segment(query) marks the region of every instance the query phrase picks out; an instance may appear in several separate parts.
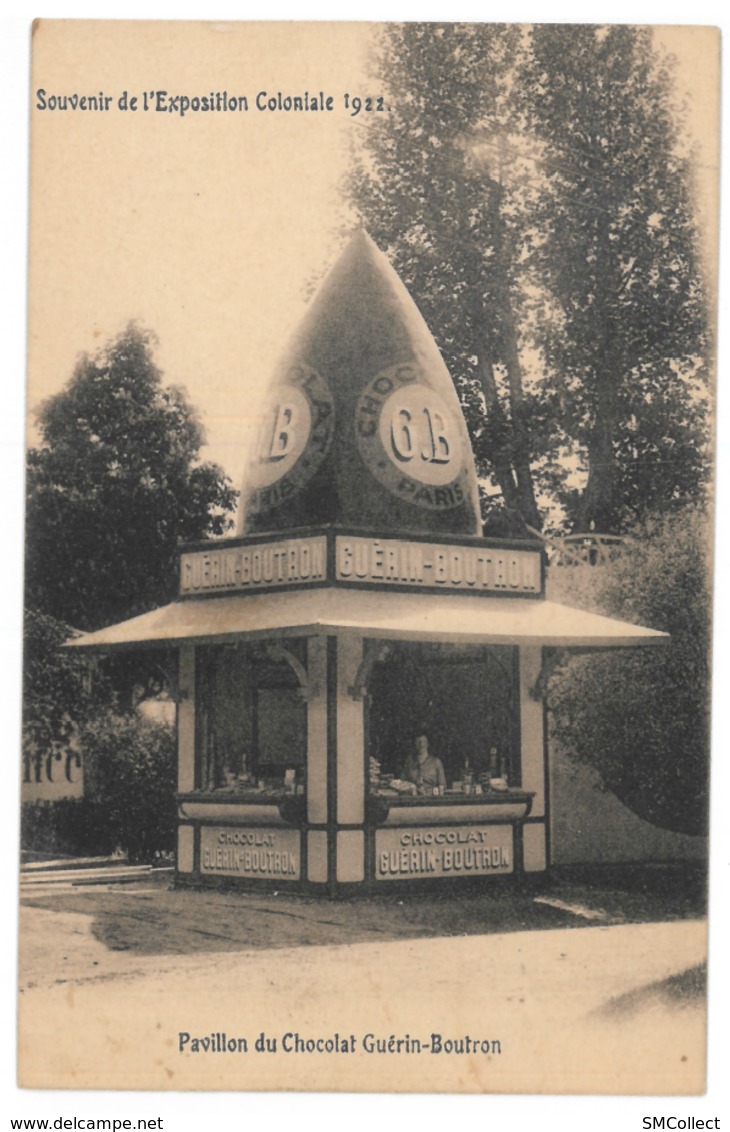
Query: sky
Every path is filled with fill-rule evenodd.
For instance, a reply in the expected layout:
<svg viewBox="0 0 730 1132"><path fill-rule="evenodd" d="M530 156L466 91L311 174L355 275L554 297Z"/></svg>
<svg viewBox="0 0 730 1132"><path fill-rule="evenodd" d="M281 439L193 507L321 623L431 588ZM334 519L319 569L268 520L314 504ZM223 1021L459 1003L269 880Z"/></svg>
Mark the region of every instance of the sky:
<svg viewBox="0 0 730 1132"><path fill-rule="evenodd" d="M337 186L346 166L349 138L364 127L343 109L343 96L368 90L363 76L370 31L366 25L163 25L121 28L97 25L80 37L78 27L40 25L32 88L52 94L165 90L193 95L224 91L249 97L249 112L178 115L159 113L76 115L32 109L31 268L29 314L29 409L66 383L80 351L94 350L133 318L151 328L159 338L158 360L167 381L183 385L201 413L210 445L204 455L221 463L235 479L241 474L241 444L261 386L304 308L305 284L331 262L337 247L334 232L339 220ZM320 92L336 100L333 112L290 113L254 110L255 97L263 90L270 96Z"/></svg>
<svg viewBox="0 0 730 1132"><path fill-rule="evenodd" d="M352 116L344 107L344 95L380 94L366 74L375 24L115 23L41 23L35 32L31 106L31 223L28 380L28 414L68 381L80 352L95 350L134 318L154 331L160 341L156 357L167 382L184 386L202 418L208 442L202 456L217 461L238 485L261 390L287 338L303 313L307 285L332 263L340 246L336 230L347 219L338 190L352 145L377 111ZM717 98L716 75L707 60L707 31L664 28L654 34L678 59L678 91L689 96L691 136L702 143L701 177L717 160L707 133ZM221 91L249 98L248 113L176 114L115 109L124 90L131 98L147 89L198 95ZM270 96L320 93L335 100L333 112L290 113L255 109L256 95L264 90ZM108 113L55 112L48 107L52 95L103 93L113 99ZM712 190L705 189L700 202L706 231L714 219Z"/></svg>

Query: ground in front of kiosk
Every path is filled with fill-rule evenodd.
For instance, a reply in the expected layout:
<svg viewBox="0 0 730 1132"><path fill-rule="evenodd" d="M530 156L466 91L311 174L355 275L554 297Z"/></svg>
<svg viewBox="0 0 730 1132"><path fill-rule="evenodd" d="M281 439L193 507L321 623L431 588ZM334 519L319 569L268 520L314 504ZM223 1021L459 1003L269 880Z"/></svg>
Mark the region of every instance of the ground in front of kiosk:
<svg viewBox="0 0 730 1132"><path fill-rule="evenodd" d="M173 890L162 877L130 886L75 888L54 885L22 893L19 1031L20 1082L27 1087L468 1092L698 1093L704 1086L706 926L702 909L702 886L677 873L652 871L643 878L634 870L625 874L561 877L534 894L503 888L472 894L391 896L332 902L301 897ZM312 1043L355 1035L355 1052L289 1052L294 1032ZM455 1056L465 1034L481 1042L477 1055ZM246 1038L247 1053L217 1052L223 1035L227 1044ZM431 1053L433 1034L454 1045L454 1055ZM277 1047L258 1052L254 1043L263 1032ZM421 1053L406 1047L414 1038L425 1043ZM390 1038L402 1046L388 1054ZM386 1052L367 1049L379 1040Z"/></svg>
<svg viewBox="0 0 730 1132"><path fill-rule="evenodd" d="M175 890L163 874L128 885L77 887L57 883L22 890L18 1077L25 1087L472 1092L698 1093L704 1086L706 928L703 879L695 870L635 869L556 875L538 891L520 891L504 885L483 892L372 897L337 901L269 894ZM355 1035L355 1053L295 1054L282 1049L294 1032L313 1042ZM436 1033L449 1043L474 1034L490 1054L433 1057L428 1044ZM226 1042L248 1040L246 1054L209 1054L224 1033ZM264 1032L279 1048L257 1053L254 1042ZM406 1048L414 1036L426 1044L419 1055ZM385 1043L385 1054L364 1048L378 1039ZM202 1038L196 1055L183 1036ZM391 1037L406 1052L386 1053Z"/></svg>
<svg viewBox="0 0 730 1132"><path fill-rule="evenodd" d="M73 887L56 884L25 890L21 896L22 909L20 983L22 989L166 966L176 957L217 954L272 948L342 945L391 940L422 939L581 928L702 918L705 911L705 880L699 867L684 865L562 870L535 891L521 891L502 884L491 890L377 896L330 901L319 898L278 894L174 890L167 871L131 885Z"/></svg>

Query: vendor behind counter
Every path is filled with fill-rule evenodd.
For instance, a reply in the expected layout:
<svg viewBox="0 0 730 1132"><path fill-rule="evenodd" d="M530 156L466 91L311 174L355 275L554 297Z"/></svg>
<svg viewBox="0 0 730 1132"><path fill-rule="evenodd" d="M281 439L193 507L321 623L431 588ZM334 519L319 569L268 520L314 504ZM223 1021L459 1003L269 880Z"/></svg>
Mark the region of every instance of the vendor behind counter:
<svg viewBox="0 0 730 1132"><path fill-rule="evenodd" d="M393 647L386 658L375 666L370 684L369 723L369 755L378 765L376 774L371 763L371 787L375 778L382 778L381 786L389 786L393 779L436 787L465 789L497 779L506 779L510 785L519 785L518 679L516 650L510 647L468 647L404 642ZM420 735L427 739L428 754L441 763L444 781L433 774L433 765L421 784L412 762L416 759L415 742Z"/></svg>

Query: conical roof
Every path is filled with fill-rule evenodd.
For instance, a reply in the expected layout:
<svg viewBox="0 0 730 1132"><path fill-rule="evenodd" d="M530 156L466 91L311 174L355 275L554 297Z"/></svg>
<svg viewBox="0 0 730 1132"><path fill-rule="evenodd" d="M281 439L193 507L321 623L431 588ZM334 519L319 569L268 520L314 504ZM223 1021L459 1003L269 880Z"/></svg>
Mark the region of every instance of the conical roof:
<svg viewBox="0 0 730 1132"><path fill-rule="evenodd" d="M364 231L357 231L320 287L272 375L260 434L244 478L242 497L243 533L277 531L323 524L364 527L377 531L480 534L478 490L470 442L456 390L432 336L409 293L386 258Z"/></svg>

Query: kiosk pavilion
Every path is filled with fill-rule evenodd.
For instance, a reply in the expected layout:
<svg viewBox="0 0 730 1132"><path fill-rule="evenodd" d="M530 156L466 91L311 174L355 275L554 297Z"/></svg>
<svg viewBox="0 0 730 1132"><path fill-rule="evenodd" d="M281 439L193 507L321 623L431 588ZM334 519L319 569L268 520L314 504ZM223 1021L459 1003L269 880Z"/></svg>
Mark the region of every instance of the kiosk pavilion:
<svg viewBox="0 0 730 1132"><path fill-rule="evenodd" d="M667 639L663 633L552 603L544 598L544 554L540 542L482 538L474 460L458 396L432 337L397 274L364 232L357 232L323 283L272 377L262 427L243 485L241 536L182 548L179 599L172 604L70 642L72 646L109 650L164 646L178 650L178 834L176 876L178 884L265 887L331 894L545 873L551 860L543 674L553 650L653 645ZM443 776L416 784L403 775L418 736L443 766Z"/></svg>

